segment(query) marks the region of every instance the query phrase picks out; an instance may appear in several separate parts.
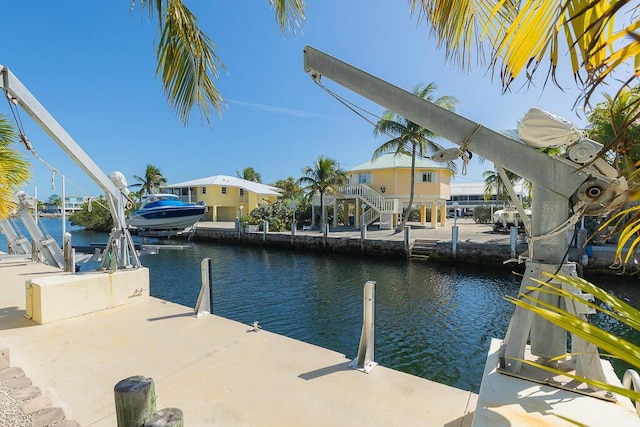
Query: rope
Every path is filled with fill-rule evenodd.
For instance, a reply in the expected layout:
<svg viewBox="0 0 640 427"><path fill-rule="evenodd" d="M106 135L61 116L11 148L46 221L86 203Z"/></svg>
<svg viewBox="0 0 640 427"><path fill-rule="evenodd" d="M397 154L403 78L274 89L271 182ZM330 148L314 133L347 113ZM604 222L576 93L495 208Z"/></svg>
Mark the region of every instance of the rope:
<svg viewBox="0 0 640 427"><path fill-rule="evenodd" d="M586 202L579 202L576 206L576 210L571 217L568 218L565 222L554 229L544 234L537 236L532 236L527 240L530 242L539 241L545 239L554 237L566 231L570 227L576 224L580 219L584 212L586 208Z"/></svg>
<svg viewBox="0 0 640 427"><path fill-rule="evenodd" d="M52 172L51 177L51 189L55 189L55 175L59 174L64 177L65 181L68 182L85 196L89 198L89 202L93 199L101 206L105 209L109 210L109 208L100 202L85 191L78 185L63 175L52 165L43 159L35 150L28 137L26 136L20 114L8 92L5 91L10 110L19 132L18 136L20 140L24 145L27 151L31 152L33 156L47 167Z"/></svg>
<svg viewBox="0 0 640 427"><path fill-rule="evenodd" d="M474 130L463 142L460 146L459 153L460 157L463 161L462 170L462 175L467 175L467 168L469 161L473 158L473 153L467 149L468 144L482 127L479 123Z"/></svg>

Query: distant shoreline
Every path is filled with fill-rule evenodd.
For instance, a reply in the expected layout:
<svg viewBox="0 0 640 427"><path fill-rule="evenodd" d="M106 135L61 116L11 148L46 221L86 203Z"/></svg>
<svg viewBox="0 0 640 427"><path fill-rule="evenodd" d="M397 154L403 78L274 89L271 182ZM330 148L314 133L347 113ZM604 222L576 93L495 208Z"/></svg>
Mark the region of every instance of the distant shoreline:
<svg viewBox="0 0 640 427"><path fill-rule="evenodd" d="M62 216L62 214L56 213L38 213L38 217L51 218L61 218Z"/></svg>

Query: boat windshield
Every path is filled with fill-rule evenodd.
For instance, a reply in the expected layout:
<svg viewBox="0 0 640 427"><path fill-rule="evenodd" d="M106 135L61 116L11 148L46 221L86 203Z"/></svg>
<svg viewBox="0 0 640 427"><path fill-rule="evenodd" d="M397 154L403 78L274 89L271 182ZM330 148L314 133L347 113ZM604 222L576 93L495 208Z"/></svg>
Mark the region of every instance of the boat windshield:
<svg viewBox="0 0 640 427"><path fill-rule="evenodd" d="M142 207L143 206L149 205L153 203L166 201L175 202L179 202L179 197L174 194L149 194L143 197Z"/></svg>

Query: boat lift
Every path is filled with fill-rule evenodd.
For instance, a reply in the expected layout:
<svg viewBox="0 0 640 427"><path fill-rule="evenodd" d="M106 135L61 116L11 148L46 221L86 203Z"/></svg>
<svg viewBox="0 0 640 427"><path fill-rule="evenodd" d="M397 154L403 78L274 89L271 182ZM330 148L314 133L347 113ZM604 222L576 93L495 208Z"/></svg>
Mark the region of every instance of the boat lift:
<svg viewBox="0 0 640 427"><path fill-rule="evenodd" d="M0 86L11 103L20 106L75 162L104 192L114 222L114 226L110 233L105 255L100 268L114 272L119 269L138 268L142 266L130 233L126 224L125 206L129 202L126 181L120 172L115 172L107 176L31 93L8 68L0 65ZM33 151L30 143L25 135L21 133L20 138L29 151Z"/></svg>
<svg viewBox="0 0 640 427"><path fill-rule="evenodd" d="M0 220L0 232L5 235L8 244L9 254L22 255L27 255L31 254L32 250L32 246L30 242L27 238L22 235L20 235L16 232L11 224L8 219Z"/></svg>
<svg viewBox="0 0 640 427"><path fill-rule="evenodd" d="M545 122L545 113L535 109L530 110L528 123L533 125L526 130L530 138L521 143L423 99L307 45L304 49L304 69L318 85L325 77L435 133L461 147L447 149L434 154L433 160L448 161L460 158L467 162L471 151L493 162L502 174L505 168L533 182L532 213L529 234L529 250L525 257L526 269L520 291L556 306L566 305L567 310L586 320L586 312L571 301L565 301L538 291L530 292L527 287L540 285L534 280L549 281L545 273L577 276L576 264L565 260L568 249L566 231L581 215L599 215L611 211L625 202L625 193L628 188L625 177L619 177L617 171L597 156L602 145L560 125L550 132L537 125ZM522 308L517 307L513 314L501 349L500 368L504 373L537 381L522 373L527 341L530 336L530 352L545 364L553 364L553 360L566 354L567 332L562 329ZM607 382L596 346L576 336L571 336L577 375ZM535 148L549 145L564 145L567 151L561 155L550 156ZM578 293L577 289L551 280L550 283ZM590 390L599 397L608 398L596 390ZM572 385L563 384L571 391Z"/></svg>

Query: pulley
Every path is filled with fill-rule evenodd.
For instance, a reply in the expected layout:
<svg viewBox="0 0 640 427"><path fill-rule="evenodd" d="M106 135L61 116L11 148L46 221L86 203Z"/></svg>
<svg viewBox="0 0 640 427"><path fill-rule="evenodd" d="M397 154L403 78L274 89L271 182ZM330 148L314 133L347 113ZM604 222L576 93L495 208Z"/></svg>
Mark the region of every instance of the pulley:
<svg viewBox="0 0 640 427"><path fill-rule="evenodd" d="M460 150L457 148L448 148L450 149L445 149L437 151L431 156L428 158L434 161L441 162L447 162L455 160L459 158L461 154Z"/></svg>

